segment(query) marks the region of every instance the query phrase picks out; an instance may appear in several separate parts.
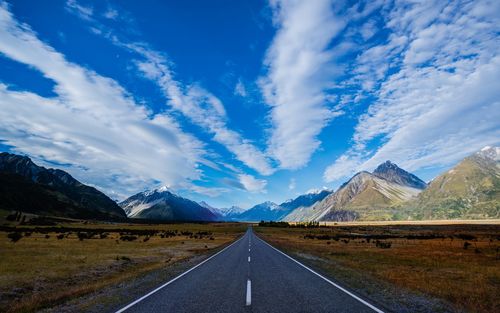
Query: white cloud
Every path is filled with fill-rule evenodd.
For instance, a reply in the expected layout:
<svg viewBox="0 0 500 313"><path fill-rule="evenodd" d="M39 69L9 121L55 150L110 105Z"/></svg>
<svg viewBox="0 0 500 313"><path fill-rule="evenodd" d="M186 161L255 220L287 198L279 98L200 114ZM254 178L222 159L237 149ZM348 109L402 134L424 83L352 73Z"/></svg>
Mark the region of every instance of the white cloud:
<svg viewBox="0 0 500 313"><path fill-rule="evenodd" d="M267 191L265 188L267 184L267 181L263 179L257 179L251 175L245 174L239 174L238 176L240 184L248 191L254 193L267 193Z"/></svg>
<svg viewBox="0 0 500 313"><path fill-rule="evenodd" d="M291 178L288 186L289 190L294 190L296 187L296 182L295 178Z"/></svg>
<svg viewBox="0 0 500 313"><path fill-rule="evenodd" d="M248 93L241 79L240 78L235 86L234 94L243 97L247 97Z"/></svg>
<svg viewBox="0 0 500 313"><path fill-rule="evenodd" d="M26 25L18 23L5 5L0 5L0 53L7 57L30 66L55 83L54 91L58 96L45 98L28 91L12 91L4 84L0 84L0 108L2 119L0 127L0 137L8 145L15 146L14 151L29 154L39 161L44 159L70 165L68 170L79 179L113 192L113 197L120 197L140 190L155 181L174 186L201 178L197 163L203 159L203 145L195 138L183 132L175 121L166 114L153 115L148 110L134 102L133 98L115 81L66 60L64 56L37 38L36 34Z"/></svg>
<svg viewBox="0 0 500 313"><path fill-rule="evenodd" d="M247 166L257 171L263 175L270 175L275 171L266 155L261 151L250 141L244 138L237 132L228 128L226 122L226 113L223 105L219 99L212 94L201 87L196 85L183 87L178 81L174 80L173 75L168 66L167 60L158 53L150 49L134 44L126 46L140 53L146 60L137 63L137 67L147 78L152 80L160 87L164 94L168 99L168 105L180 112L192 121L213 135L213 140L223 145L236 156L236 158Z"/></svg>
<svg viewBox="0 0 500 313"><path fill-rule="evenodd" d="M92 25L89 29L96 34L104 37L117 46L126 49L139 55L141 60L136 61L137 68L145 77L158 85L167 99L167 104L175 110L181 113L209 133L213 135L212 140L226 147L239 161L263 175L272 175L275 171L270 160L253 142L242 137L240 133L228 128L226 122L227 118L223 103L214 95L197 84L185 86L179 81L175 80L173 72L170 68L171 63L163 54L152 49L147 43L139 42L128 42L121 40L114 34L113 30L105 26L94 19L86 19Z"/></svg>
<svg viewBox="0 0 500 313"><path fill-rule="evenodd" d="M331 2L326 0L316 0L312 1L271 1L274 12L274 21L280 27L266 55L265 64L268 74L259 81L266 103L272 107L270 115L272 125L271 136L269 140L269 152L280 164L280 168L293 169L299 168L307 164L313 152L319 147L320 143L317 136L333 116L332 111L327 108L324 90L328 87L329 82L338 70L331 61L334 57L333 51L329 49L330 42L344 26L345 22L334 15Z"/></svg>
<svg viewBox="0 0 500 313"><path fill-rule="evenodd" d="M374 20L370 20L364 24L363 25L359 30L360 33L363 39L366 41L373 37L377 31L377 28L376 23Z"/></svg>
<svg viewBox="0 0 500 313"><path fill-rule="evenodd" d="M85 6L80 4L75 0L68 0L65 7L68 11L76 15L85 20L91 20L94 12L93 13L93 8L90 6Z"/></svg>
<svg viewBox="0 0 500 313"><path fill-rule="evenodd" d="M366 51L358 60L370 60L370 67L388 68L385 60L401 65L392 75L375 77L373 81L380 81L380 89L373 93L377 99L360 118L353 137L354 147L336 160L325 172L325 180L332 181L351 174L355 171L374 168L377 164L389 159L410 170L436 166L447 166L478 150L485 145L498 143L500 136L500 90L497 85L500 80L500 58L498 44L500 5L484 1L463 3L459 1L448 3L439 1L433 4L415 3L409 6L395 6L389 14L388 25L393 33L388 44L374 47ZM396 50L389 48L395 38L406 38ZM365 148L380 140L382 144L373 153ZM372 57L378 48L384 56L390 50L391 57Z"/></svg>
<svg viewBox="0 0 500 313"><path fill-rule="evenodd" d="M119 12L115 9L111 7L108 7L106 11L103 14L104 17L108 19L114 20L118 18L119 14Z"/></svg>

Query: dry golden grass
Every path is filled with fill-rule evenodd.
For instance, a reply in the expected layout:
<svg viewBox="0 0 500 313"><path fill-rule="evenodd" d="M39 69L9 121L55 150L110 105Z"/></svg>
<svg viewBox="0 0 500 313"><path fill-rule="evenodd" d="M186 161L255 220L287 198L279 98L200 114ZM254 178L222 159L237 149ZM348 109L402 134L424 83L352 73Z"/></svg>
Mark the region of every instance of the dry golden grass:
<svg viewBox="0 0 500 313"><path fill-rule="evenodd" d="M458 310L465 310L469 312L500 312L500 229L498 225L397 225L399 226L369 226L327 227L307 229L293 228L255 227L256 231L272 244L304 260L314 260L314 264L349 286L362 287L372 279L382 281L396 287L447 301ZM377 235L392 237L379 239L379 247L375 244ZM391 248L380 248L381 243L391 243ZM420 235L425 237L411 239L412 235ZM471 244L464 250L464 242ZM306 239L307 235L312 235L313 239ZM428 239L434 236L443 238ZM371 235L371 240L366 242Z"/></svg>
<svg viewBox="0 0 500 313"><path fill-rule="evenodd" d="M99 289L140 275L213 250L232 241L246 230L246 225L233 223L209 224L180 224L158 225L114 224L78 224L57 225L72 228L83 228L89 231L99 229L93 239L78 240L77 231L69 232L65 229L63 240L56 237L62 233L51 231L45 234L45 227L23 226L23 237L14 244L7 236L8 232L0 232L0 311L13 312L29 312L40 308L54 305ZM139 230L158 230L157 234L150 236L143 235L132 241L121 241L117 229L130 231ZM211 233L199 239L180 234L182 231ZM164 232L178 230L177 236L165 238L160 237ZM108 233L107 238L99 239L103 229ZM30 237L25 235L31 231Z"/></svg>

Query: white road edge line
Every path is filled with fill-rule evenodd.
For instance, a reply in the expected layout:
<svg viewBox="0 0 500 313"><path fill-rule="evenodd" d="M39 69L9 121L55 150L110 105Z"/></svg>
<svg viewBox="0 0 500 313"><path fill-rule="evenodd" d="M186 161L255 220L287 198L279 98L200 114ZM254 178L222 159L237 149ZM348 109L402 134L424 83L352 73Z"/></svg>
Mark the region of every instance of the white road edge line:
<svg viewBox="0 0 500 313"><path fill-rule="evenodd" d="M187 274L198 267L205 263L224 251L232 246L241 240L244 236L240 237L240 238L213 255L186 271L177 276L166 283L162 285L145 295L141 297L124 307L115 312L117 313L121 313L148 297L165 287L170 284Z"/></svg>
<svg viewBox="0 0 500 313"><path fill-rule="evenodd" d="M251 262L251 259L249 255L248 258L248 262Z"/></svg>
<svg viewBox="0 0 500 313"><path fill-rule="evenodd" d="M250 279L247 280L247 284L246 301L246 306L250 306L251 304L251 283Z"/></svg>
<svg viewBox="0 0 500 313"><path fill-rule="evenodd" d="M288 258L309 271L323 279L335 287L339 289L350 296L374 310L374 311L379 313L383 313L385 312L381 310L364 300L342 287L320 274L310 268L298 261L281 251L271 245L262 239L257 236L256 235L257 238L270 247Z"/></svg>

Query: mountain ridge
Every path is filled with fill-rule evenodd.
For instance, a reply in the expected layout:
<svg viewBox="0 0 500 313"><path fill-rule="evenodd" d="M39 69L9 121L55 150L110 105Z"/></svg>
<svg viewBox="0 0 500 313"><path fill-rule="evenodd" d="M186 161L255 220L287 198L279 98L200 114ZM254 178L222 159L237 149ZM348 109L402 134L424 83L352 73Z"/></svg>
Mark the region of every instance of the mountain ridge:
<svg viewBox="0 0 500 313"><path fill-rule="evenodd" d="M95 188L81 183L64 170L47 168L36 165L29 157L3 152L0 155L0 172L2 183L0 187L0 205L6 210L16 210L43 215L50 215L76 218L119 219L126 218L125 213L117 204L103 193Z"/></svg>

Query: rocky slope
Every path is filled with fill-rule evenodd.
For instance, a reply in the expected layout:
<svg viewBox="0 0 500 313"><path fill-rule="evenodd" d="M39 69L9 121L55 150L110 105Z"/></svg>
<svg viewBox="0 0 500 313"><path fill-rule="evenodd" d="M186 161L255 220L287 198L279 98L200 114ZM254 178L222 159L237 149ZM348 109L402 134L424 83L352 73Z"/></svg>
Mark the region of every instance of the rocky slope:
<svg viewBox="0 0 500 313"><path fill-rule="evenodd" d="M435 178L423 192L413 201L406 205L403 218L420 219L455 219L500 218L500 147L485 147L480 151L466 158L453 168Z"/></svg>
<svg viewBox="0 0 500 313"><path fill-rule="evenodd" d="M282 207L288 207L292 211L281 220L290 222L295 221L302 221L309 220L311 216L315 215L317 211L316 206L325 198L329 195L333 193L333 191L324 189L326 190L320 190L303 195L300 196L293 200L291 200L281 204Z"/></svg>
<svg viewBox="0 0 500 313"><path fill-rule="evenodd" d="M334 193L325 198L323 201L314 206L314 214L308 216L307 220L329 221L376 220L385 220L392 219L397 206L417 196L427 184L415 176L405 171L389 161L379 165L373 174L365 171L356 174L349 181L345 183Z"/></svg>

